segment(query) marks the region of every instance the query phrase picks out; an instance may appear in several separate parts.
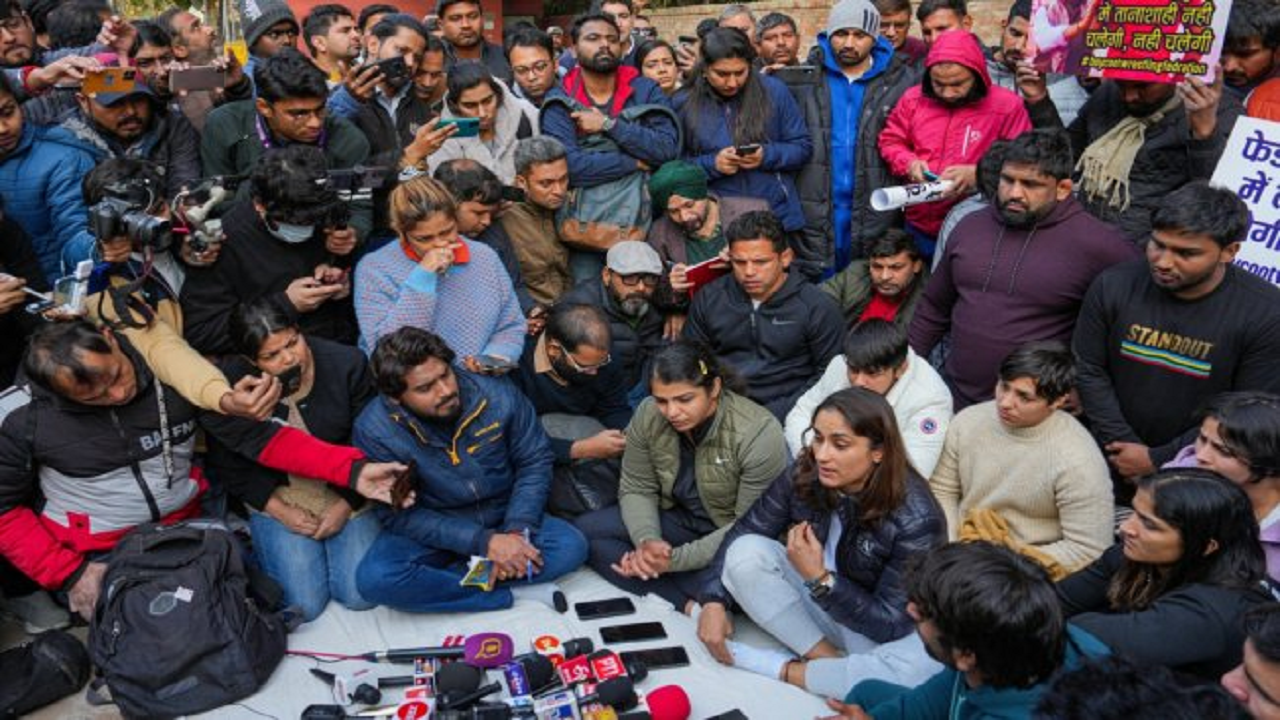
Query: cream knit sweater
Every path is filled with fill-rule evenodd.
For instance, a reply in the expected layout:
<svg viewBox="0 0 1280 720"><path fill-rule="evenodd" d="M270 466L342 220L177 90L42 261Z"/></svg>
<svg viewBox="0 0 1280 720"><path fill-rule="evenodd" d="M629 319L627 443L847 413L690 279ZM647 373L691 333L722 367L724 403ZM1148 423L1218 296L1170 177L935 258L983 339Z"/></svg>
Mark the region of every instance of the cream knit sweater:
<svg viewBox="0 0 1280 720"><path fill-rule="evenodd" d="M1089 433L1068 413L1058 411L1036 427L1012 429L1000 422L994 400L969 407L954 417L948 429L942 454L929 482L946 515L950 540L956 540L962 519L973 509L992 509L1007 521L1015 541L1038 548L1072 571L1090 563L1114 543L1112 487L1106 461Z"/></svg>

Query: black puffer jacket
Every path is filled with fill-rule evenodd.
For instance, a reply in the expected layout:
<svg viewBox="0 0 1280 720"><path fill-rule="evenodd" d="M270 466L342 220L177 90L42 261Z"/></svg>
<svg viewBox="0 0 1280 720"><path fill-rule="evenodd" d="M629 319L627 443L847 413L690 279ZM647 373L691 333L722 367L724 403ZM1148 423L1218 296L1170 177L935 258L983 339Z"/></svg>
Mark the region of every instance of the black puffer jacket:
<svg viewBox="0 0 1280 720"><path fill-rule="evenodd" d="M1175 108L1158 122L1146 130L1145 140L1134 161L1130 174L1130 205L1123 213L1100 202L1092 202L1078 191L1078 197L1091 214L1118 227L1128 239L1143 247L1151 233L1151 215L1156 206L1167 194L1193 180L1210 180L1237 119L1244 112L1240 102L1225 92L1219 103L1215 133L1205 141L1191 138L1187 114L1183 108ZM1088 99L1073 122L1067 129L1076 162L1088 146L1114 128L1128 114L1120 100L1119 86L1109 80L1103 83ZM1053 102L1047 100L1027 107L1034 127L1063 127Z"/></svg>
<svg viewBox="0 0 1280 720"><path fill-rule="evenodd" d="M800 106L814 139L812 156L795 178L805 218L802 243L796 247L798 267L809 277L815 278L834 263L831 147L832 123L831 96L822 48L816 45L807 59L813 71L783 70L774 75L786 83ZM894 107L904 92L920 81L920 69L912 66L902 55L895 55L886 71L869 81L864 93L855 154L855 190L852 239L855 257L863 257L865 243L881 236L887 228L902 225L901 212L876 212L870 208L870 195L875 189L896 184L879 152L877 139Z"/></svg>
<svg viewBox="0 0 1280 720"><path fill-rule="evenodd" d="M777 291L757 308L732 275L722 277L701 288L693 298L683 332L684 337L707 344L716 355L743 376L747 383L747 396L783 420L802 392L820 376L834 356L841 351L844 323L839 309L828 295L792 271Z"/></svg>
<svg viewBox="0 0 1280 720"><path fill-rule="evenodd" d="M628 388L633 387L647 376L647 370L651 358L664 344L663 336L665 315L653 306L637 320L623 315L608 293L599 276L578 284L561 298L560 304L584 304L598 307L608 316L611 333L611 344L610 353L613 360L621 366Z"/></svg>
<svg viewBox="0 0 1280 720"><path fill-rule="evenodd" d="M830 530L833 512L839 512L843 528L836 554L836 582L832 591L816 602L838 623L881 644L914 632L914 623L906 612L907 600L903 579L909 559L919 553L929 551L947 541L945 516L924 480L912 470L908 478L905 502L874 527L862 526L856 519L859 513L856 498L842 496L835 511L818 511L797 496L791 471L780 476L726 535L714 560L708 567L709 580L698 601L728 603L730 595L721 580L725 555L734 540L749 533L776 539L795 524L810 522L819 541L825 545Z"/></svg>

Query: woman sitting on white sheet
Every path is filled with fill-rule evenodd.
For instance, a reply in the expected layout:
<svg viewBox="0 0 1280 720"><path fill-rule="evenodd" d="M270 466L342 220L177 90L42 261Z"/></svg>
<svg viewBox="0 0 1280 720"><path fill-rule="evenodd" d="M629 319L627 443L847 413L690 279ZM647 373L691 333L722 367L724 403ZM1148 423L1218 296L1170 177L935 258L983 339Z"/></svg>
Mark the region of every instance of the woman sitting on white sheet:
<svg viewBox="0 0 1280 720"><path fill-rule="evenodd" d="M856 682L874 678L914 687L942 668L929 658L908 614L903 575L909 558L946 542L945 519L925 480L911 467L891 409L884 398L868 390L853 388L832 394L818 406L794 471L777 479L727 535L712 565L716 574L700 594L699 637L719 661L777 678L819 694L841 698ZM733 603L792 652L757 649L728 639L734 630L727 611ZM775 539L785 534L785 545Z"/></svg>

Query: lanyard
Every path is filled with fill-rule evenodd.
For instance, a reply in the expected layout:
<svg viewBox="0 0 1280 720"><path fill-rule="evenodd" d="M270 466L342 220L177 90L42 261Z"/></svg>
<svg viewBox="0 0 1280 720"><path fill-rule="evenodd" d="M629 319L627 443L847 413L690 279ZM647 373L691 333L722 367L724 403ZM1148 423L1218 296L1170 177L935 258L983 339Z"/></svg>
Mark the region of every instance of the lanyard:
<svg viewBox="0 0 1280 720"><path fill-rule="evenodd" d="M275 146L260 114L255 113L255 128L260 142L265 150L273 149ZM325 150L327 138L327 128L322 128L320 135L315 145Z"/></svg>
<svg viewBox="0 0 1280 720"><path fill-rule="evenodd" d="M158 378L152 378L155 384L162 444L162 458L167 479L167 486L170 490L173 484L175 472L175 466L172 455L172 446L170 428L163 385Z"/></svg>

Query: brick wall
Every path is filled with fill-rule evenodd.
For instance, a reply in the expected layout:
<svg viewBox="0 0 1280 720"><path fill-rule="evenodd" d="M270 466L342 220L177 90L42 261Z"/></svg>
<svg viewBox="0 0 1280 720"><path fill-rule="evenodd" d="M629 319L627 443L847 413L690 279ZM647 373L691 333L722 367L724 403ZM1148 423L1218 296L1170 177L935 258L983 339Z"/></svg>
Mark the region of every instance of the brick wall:
<svg viewBox="0 0 1280 720"><path fill-rule="evenodd" d="M833 0L760 0L749 3L758 17L773 11L783 12L796 19L803 42L801 58L818 32L824 28ZM689 5L647 11L662 37L672 42L678 35L694 35L696 26L702 18L718 16L724 5ZM969 0L969 13L974 16L974 30L982 39L985 44L997 43L1000 33L1000 22L1007 14L1011 1ZM913 20L912 35L919 35L918 23Z"/></svg>

